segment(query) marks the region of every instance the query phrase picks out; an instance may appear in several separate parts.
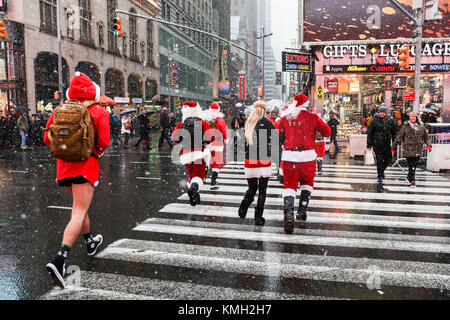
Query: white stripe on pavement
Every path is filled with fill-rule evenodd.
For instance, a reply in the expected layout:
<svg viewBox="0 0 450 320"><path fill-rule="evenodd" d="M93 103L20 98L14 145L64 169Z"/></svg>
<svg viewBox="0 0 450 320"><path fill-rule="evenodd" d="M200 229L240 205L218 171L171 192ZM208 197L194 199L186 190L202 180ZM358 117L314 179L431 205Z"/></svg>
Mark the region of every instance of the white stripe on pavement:
<svg viewBox="0 0 450 320"><path fill-rule="evenodd" d="M72 210L72 207L56 206L49 206L46 208L51 209L67 210Z"/></svg>
<svg viewBox="0 0 450 320"><path fill-rule="evenodd" d="M385 186L384 189L393 192L415 193L423 193L444 194L449 194L450 196L450 188L421 188L417 187L413 188L409 187L403 187Z"/></svg>
<svg viewBox="0 0 450 320"><path fill-rule="evenodd" d="M445 253L450 253L450 245L447 241L443 243L430 242L428 243L409 241L388 240L359 238L347 238L332 236L325 236L303 235L304 229L295 229L294 234L288 235L283 233L283 228L276 228L278 233L247 231L199 227L173 225L167 224L157 224L149 223L153 219L149 219L145 223L138 226L133 229L135 231L158 233L168 233L181 235L231 239L268 242L297 244L319 246L328 246L337 247L373 249L396 250L416 252ZM264 230L272 227L265 227L260 230ZM444 239L435 237L441 241ZM248 226L237 225L237 226L248 227Z"/></svg>
<svg viewBox="0 0 450 320"><path fill-rule="evenodd" d="M381 200L404 201L442 203L450 203L450 197L446 196L425 195L417 194L386 193L357 192L334 190L315 190L311 193L313 197L343 198L349 199L370 200ZM212 192L216 193L219 192L236 193L242 195L246 194L248 187L223 185L224 186L219 186L217 190L202 189L203 192ZM267 192L268 195L273 195L282 196L283 190L278 188L273 188L269 185ZM300 194L299 190L298 194Z"/></svg>
<svg viewBox="0 0 450 320"><path fill-rule="evenodd" d="M371 265L361 269L336 265L327 266L319 265L301 264L302 255L292 254L286 256L279 253L261 252L254 254L251 250L231 249L217 250L217 248L203 247L193 245L173 246L171 244L163 243L155 249L154 242L148 242L140 240L134 240L129 242L131 248L111 246L100 253L96 258L111 259L165 265L212 270L288 278L295 278L348 283L360 283L366 285L368 280L373 273ZM446 274L439 274L384 270L378 269L378 274L382 280L382 284L386 286L403 286L423 288L435 288L445 290L450 288L450 276ZM254 259L249 260L249 256Z"/></svg>
<svg viewBox="0 0 450 320"><path fill-rule="evenodd" d="M354 210L367 211L365 210L374 211L416 213L427 214L425 213L442 214L450 215L450 206L421 205L386 203L358 202L331 200L320 200L310 199L309 208L345 209ZM223 203L240 204L244 196L221 195L219 196L211 194L201 194L201 201L205 201ZM266 205L279 206L283 206L283 198L266 198ZM189 199L188 194L184 194L177 199L179 200L188 201Z"/></svg>
<svg viewBox="0 0 450 320"><path fill-rule="evenodd" d="M420 229L450 231L450 219L422 218L417 218L393 216L382 216L358 214L340 214L324 212L314 212L308 211L308 223L351 225L376 227L397 228ZM174 203L166 206L158 212L165 213L174 213L182 215L202 215L216 217L238 218L238 208L234 207L226 207L208 206L202 205L194 207L187 204ZM266 221L284 221L283 212L280 210L271 210L265 209L263 215ZM249 209L248 218L253 219L253 209Z"/></svg>
<svg viewBox="0 0 450 320"><path fill-rule="evenodd" d="M141 180L161 180L161 178L144 177L136 177L136 179Z"/></svg>
<svg viewBox="0 0 450 320"><path fill-rule="evenodd" d="M320 188L339 189L343 189L352 190L353 188L352 186L348 184L330 183L315 183L315 188ZM220 184L225 185L243 185L247 186L248 184L247 180L227 179L220 179L221 175L219 173L219 179L218 177L217 182L220 186ZM273 188L283 188L283 185L278 183L272 183L268 185Z"/></svg>

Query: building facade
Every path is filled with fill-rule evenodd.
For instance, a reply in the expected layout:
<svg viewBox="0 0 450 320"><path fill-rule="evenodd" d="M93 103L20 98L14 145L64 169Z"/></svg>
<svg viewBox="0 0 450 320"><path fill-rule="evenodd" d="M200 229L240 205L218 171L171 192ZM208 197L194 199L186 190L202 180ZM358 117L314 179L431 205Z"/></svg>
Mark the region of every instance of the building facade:
<svg viewBox="0 0 450 320"><path fill-rule="evenodd" d="M213 73L218 78L218 69L213 67L218 65L217 56L218 47L216 41L209 36L184 28L165 25L161 23L158 24L159 32L159 57L160 79L160 92L162 97L166 102L170 96L172 109L178 106L183 102L189 100L198 101L202 107L206 107L213 99L213 88L214 84ZM160 19L209 32L213 32L212 9L212 0L160 0Z"/></svg>
<svg viewBox="0 0 450 320"><path fill-rule="evenodd" d="M71 75L76 71L84 72L101 87L101 93L126 103L142 104L158 94L159 71L158 67L158 31L153 22L121 15L123 34L122 39L113 35L113 11L117 9L158 17L157 2L148 0L108 0L104 1L88 0L66 0L61 2L60 14L62 42L63 80L64 89L68 87ZM8 91L5 95L5 88L0 81L1 99L0 104L4 107L10 102L15 104L26 105L33 111L37 111L37 102L44 102L54 97L54 92L58 90L58 52L57 29L57 0L19 0L9 2L6 14L12 25L8 27L8 41L2 43L2 48L6 50L7 59L2 62L6 65L6 74L15 76L14 81L9 77ZM18 57L22 53L24 59L16 58L12 64L10 56Z"/></svg>

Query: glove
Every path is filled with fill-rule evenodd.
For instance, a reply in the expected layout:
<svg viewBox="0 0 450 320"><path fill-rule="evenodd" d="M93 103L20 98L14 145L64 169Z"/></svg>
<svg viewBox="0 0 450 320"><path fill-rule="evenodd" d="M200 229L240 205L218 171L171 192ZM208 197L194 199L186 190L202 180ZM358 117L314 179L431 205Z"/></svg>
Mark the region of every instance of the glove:
<svg viewBox="0 0 450 320"><path fill-rule="evenodd" d="M427 148L428 153L431 153L432 152L432 148L433 147L429 146Z"/></svg>
<svg viewBox="0 0 450 320"><path fill-rule="evenodd" d="M394 154L396 150L393 148L391 148L391 153Z"/></svg>

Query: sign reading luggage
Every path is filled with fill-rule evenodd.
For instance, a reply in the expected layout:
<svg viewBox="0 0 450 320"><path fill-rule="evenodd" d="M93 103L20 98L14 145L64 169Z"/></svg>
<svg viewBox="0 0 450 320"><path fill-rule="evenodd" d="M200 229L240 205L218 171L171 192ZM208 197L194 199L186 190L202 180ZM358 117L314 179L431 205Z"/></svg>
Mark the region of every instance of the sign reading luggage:
<svg viewBox="0 0 450 320"><path fill-rule="evenodd" d="M312 72L312 62L311 55L304 53L300 53L282 52L282 72Z"/></svg>

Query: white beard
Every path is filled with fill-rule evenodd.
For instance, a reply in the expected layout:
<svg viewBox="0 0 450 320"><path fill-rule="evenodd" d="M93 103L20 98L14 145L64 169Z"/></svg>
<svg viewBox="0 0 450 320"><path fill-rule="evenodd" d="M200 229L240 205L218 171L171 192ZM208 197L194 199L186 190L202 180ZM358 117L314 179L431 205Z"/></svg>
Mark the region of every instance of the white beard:
<svg viewBox="0 0 450 320"><path fill-rule="evenodd" d="M291 120L297 118L300 113L305 110L306 112L309 105L311 103L308 101L302 105L297 107L296 104L295 100L292 104L290 104L288 108L282 112L280 117L282 118L286 118L289 120Z"/></svg>
<svg viewBox="0 0 450 320"><path fill-rule="evenodd" d="M218 118L223 118L224 116L224 114L217 110L213 110L209 109L203 113L203 120L206 121L213 121Z"/></svg>
<svg viewBox="0 0 450 320"><path fill-rule="evenodd" d="M188 118L192 117L196 117L202 119L203 119L204 115L203 117L204 112L203 111L199 105L198 104L195 108L184 106L182 109L182 113L183 117L182 122L183 122Z"/></svg>

